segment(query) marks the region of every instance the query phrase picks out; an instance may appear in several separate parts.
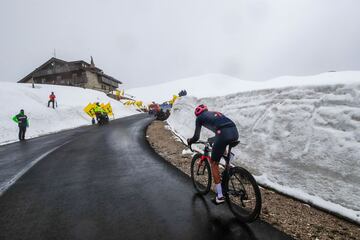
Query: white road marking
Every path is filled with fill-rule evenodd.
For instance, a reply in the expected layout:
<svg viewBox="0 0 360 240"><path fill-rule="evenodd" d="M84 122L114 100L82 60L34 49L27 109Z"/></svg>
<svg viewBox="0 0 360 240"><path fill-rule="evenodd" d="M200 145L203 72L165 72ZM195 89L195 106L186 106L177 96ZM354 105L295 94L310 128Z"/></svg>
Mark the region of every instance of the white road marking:
<svg viewBox="0 0 360 240"><path fill-rule="evenodd" d="M71 141L68 141L50 150L39 156L39 157L32 161L27 165L19 172L8 181L2 186L0 186L0 196L1 196L22 176L30 169L41 160L47 156L51 153L55 151L69 142Z"/></svg>

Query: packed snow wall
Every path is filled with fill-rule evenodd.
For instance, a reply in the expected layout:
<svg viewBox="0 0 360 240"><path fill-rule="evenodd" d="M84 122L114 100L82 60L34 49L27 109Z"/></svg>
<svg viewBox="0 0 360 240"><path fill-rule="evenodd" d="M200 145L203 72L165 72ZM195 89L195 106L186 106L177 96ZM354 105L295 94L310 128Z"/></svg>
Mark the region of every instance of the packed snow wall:
<svg viewBox="0 0 360 240"><path fill-rule="evenodd" d="M168 122L175 131L186 138L192 137L195 125L194 107L202 103L208 105L210 110L220 111L235 121L240 134L240 140L244 145L237 146L234 151L237 156L235 163L239 165L245 165L252 173L256 175L259 182L266 184L278 190L338 213L360 222L360 98L360 84L292 87L278 89L272 89L244 92L221 97L197 99L190 97L183 98L176 102ZM214 134L202 129L202 138L206 139Z"/></svg>

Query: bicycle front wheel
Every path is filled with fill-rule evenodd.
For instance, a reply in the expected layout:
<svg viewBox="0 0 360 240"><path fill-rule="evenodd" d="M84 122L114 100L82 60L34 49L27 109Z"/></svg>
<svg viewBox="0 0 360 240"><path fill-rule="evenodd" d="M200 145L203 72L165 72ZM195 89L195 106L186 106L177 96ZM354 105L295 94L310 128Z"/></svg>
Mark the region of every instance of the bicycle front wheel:
<svg viewBox="0 0 360 240"><path fill-rule="evenodd" d="M228 181L226 183L225 188L225 193L226 199L230 209L236 217L240 220L244 222L251 222L257 219L260 214L261 208L261 195L260 190L253 176L248 171L243 168L239 167L235 167L230 169Z"/></svg>
<svg viewBox="0 0 360 240"><path fill-rule="evenodd" d="M191 178L194 186L198 193L204 195L208 193L210 191L212 178L211 173L211 169L208 161L206 160L202 160L202 155L200 154L196 154L193 158L191 164Z"/></svg>

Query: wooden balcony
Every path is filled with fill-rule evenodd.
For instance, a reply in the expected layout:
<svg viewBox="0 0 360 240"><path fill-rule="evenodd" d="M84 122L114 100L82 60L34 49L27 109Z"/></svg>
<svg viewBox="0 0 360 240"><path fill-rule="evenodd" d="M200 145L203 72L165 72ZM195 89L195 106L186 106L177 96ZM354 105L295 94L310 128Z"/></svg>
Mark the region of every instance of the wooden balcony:
<svg viewBox="0 0 360 240"><path fill-rule="evenodd" d="M66 73L79 70L84 68L79 66L75 66L71 65L73 66L65 66L61 67L57 66L56 67L44 70L38 70L33 73L33 77L40 77L44 76L53 75L57 74Z"/></svg>

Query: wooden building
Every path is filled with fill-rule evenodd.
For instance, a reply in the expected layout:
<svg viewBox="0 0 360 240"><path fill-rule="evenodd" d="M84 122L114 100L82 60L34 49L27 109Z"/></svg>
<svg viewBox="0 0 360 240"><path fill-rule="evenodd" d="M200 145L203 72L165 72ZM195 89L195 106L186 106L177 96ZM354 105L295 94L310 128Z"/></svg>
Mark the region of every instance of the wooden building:
<svg viewBox="0 0 360 240"><path fill-rule="evenodd" d="M29 74L19 81L17 83L32 83L61 85L74 86L93 89L101 91L107 93L116 89L122 82L106 74L100 69L95 66L92 56L91 59L91 63L90 64L84 61L73 61L69 62L59 59L53 57Z"/></svg>

